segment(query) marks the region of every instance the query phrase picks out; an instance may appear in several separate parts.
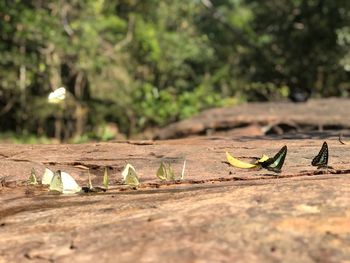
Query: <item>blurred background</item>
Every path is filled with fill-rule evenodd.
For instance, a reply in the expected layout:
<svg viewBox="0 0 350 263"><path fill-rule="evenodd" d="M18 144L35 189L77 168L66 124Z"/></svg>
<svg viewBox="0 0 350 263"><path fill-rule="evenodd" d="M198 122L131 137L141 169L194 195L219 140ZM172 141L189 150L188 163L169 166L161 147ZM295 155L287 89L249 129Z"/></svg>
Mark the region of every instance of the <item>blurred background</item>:
<svg viewBox="0 0 350 263"><path fill-rule="evenodd" d="M85 0L56 1L44 0L1 0L0 7L0 141L25 143L74 142L130 138L148 138L157 129L170 123L190 117L207 108L235 105L253 101L283 101L304 102L311 98L336 96L348 98L350 89L350 0L190 0L184 1L162 0ZM48 102L48 94L60 87L65 87L68 96L56 104Z"/></svg>

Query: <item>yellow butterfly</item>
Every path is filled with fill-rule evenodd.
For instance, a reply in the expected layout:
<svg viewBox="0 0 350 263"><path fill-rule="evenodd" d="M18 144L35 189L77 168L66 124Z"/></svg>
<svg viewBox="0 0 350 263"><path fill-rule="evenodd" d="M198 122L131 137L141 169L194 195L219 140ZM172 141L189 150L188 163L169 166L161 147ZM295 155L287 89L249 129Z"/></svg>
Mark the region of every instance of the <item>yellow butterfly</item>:
<svg viewBox="0 0 350 263"><path fill-rule="evenodd" d="M38 183L36 175L36 172L34 168L32 168L31 173L29 177L28 182L30 185L37 185Z"/></svg>
<svg viewBox="0 0 350 263"><path fill-rule="evenodd" d="M162 181L166 181L175 180L175 175L173 170L170 164L171 163L165 163L162 161L159 168L158 169L156 174L158 178Z"/></svg>
<svg viewBox="0 0 350 263"><path fill-rule="evenodd" d="M135 169L132 165L128 164L127 164L122 172L123 179L124 183L128 185L135 186L137 187L140 183Z"/></svg>
<svg viewBox="0 0 350 263"><path fill-rule="evenodd" d="M108 169L106 166L104 170L103 182L103 186L107 189L109 184L109 178Z"/></svg>
<svg viewBox="0 0 350 263"><path fill-rule="evenodd" d="M254 163L250 163L244 162L240 160L235 158L227 152L226 153L226 157L229 164L235 167L239 168L248 169L255 168L261 165L261 163L262 163L269 159L269 158L267 155L263 154L261 158Z"/></svg>

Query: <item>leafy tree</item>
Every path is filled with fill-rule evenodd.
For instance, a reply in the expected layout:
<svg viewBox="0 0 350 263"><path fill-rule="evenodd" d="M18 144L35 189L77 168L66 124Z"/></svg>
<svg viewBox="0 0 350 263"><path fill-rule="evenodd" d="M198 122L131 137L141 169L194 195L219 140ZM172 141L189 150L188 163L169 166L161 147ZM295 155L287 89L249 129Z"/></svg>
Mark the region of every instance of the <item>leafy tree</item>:
<svg viewBox="0 0 350 263"><path fill-rule="evenodd" d="M5 0L0 2L0 123L3 132L16 133L16 137L36 135L61 139L110 138L99 133L108 122L116 123L121 132L130 136L146 129L165 125L170 122L189 117L206 108L250 101L277 100L289 96L294 100L303 100L310 96L347 96L349 89L350 49L349 24L350 4L346 1L316 0L312 1L302 0L201 0L185 1L155 0L145 1L123 0L114 1L98 0L77 1ZM66 87L69 93L67 101L60 105L50 105L47 100L47 94L60 86Z"/></svg>
<svg viewBox="0 0 350 263"><path fill-rule="evenodd" d="M248 73L252 81L267 82L272 82L280 86L287 85L291 90L292 99L297 99L298 93L303 93L307 96L313 94L321 96L332 96L341 94L341 87L347 80L347 76L338 63L344 54L337 44L337 31L349 23L349 14L350 4L346 1L317 0L313 1L302 0L284 1L271 0L258 2L253 0L246 1L254 14L253 29L255 33L254 42L258 44L258 48L252 51L244 60L244 67L249 69Z"/></svg>

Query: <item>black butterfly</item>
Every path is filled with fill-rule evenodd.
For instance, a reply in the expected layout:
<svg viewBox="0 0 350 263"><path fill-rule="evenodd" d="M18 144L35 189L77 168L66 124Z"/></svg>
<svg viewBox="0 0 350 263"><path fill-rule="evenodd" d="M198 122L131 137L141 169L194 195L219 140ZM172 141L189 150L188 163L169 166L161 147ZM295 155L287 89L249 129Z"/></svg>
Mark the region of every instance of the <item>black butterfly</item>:
<svg viewBox="0 0 350 263"><path fill-rule="evenodd" d="M287 146L283 146L277 154L272 158L270 158L263 162L261 164L262 167L274 172L279 173L281 172L281 169L284 163L285 158L287 154Z"/></svg>
<svg viewBox="0 0 350 263"><path fill-rule="evenodd" d="M319 170L319 168L329 168L328 163L328 146L326 142L324 142L320 151L316 157L314 157L311 163L313 166L317 166Z"/></svg>

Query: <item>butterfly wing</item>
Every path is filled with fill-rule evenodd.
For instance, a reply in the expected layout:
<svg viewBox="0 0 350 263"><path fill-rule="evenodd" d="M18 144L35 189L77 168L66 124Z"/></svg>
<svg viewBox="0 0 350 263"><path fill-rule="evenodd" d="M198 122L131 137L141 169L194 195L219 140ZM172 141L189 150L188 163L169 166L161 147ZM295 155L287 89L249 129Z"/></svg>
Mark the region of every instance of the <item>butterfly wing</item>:
<svg viewBox="0 0 350 263"><path fill-rule="evenodd" d="M181 180L185 179L184 178L185 173L186 159L184 161L182 170L181 175Z"/></svg>
<svg viewBox="0 0 350 263"><path fill-rule="evenodd" d="M130 164L128 162L122 172L122 176L124 181L125 181L126 177L129 172L129 169L132 169L136 174L136 172L135 168Z"/></svg>
<svg viewBox="0 0 350 263"><path fill-rule="evenodd" d="M328 146L326 142L324 142L320 151L317 156L314 157L311 164L314 166L319 166L317 167L323 166L327 166L328 162Z"/></svg>
<svg viewBox="0 0 350 263"><path fill-rule="evenodd" d="M63 183L61 175L61 171L59 170L55 172L53 177L50 183L49 189L51 190L49 191L57 191L61 193L62 193L63 189Z"/></svg>
<svg viewBox="0 0 350 263"><path fill-rule="evenodd" d="M162 161L160 165L160 166L157 171L156 176L162 181L168 180L167 179L167 174L165 165Z"/></svg>
<svg viewBox="0 0 350 263"><path fill-rule="evenodd" d="M62 193L65 194L72 194L77 193L81 191L81 188L77 183L73 177L69 174L65 172L61 172L60 175L61 175L61 179L63 188Z"/></svg>
<svg viewBox="0 0 350 263"><path fill-rule="evenodd" d="M65 99L66 95L66 89L63 87L61 87L57 89L49 94L48 98L49 102L56 103L57 103Z"/></svg>
<svg viewBox="0 0 350 263"><path fill-rule="evenodd" d="M168 181L175 180L175 175L170 163L168 163L168 166L166 168L166 180Z"/></svg>
<svg viewBox="0 0 350 263"><path fill-rule="evenodd" d="M277 154L272 158L270 158L264 162L260 163L262 167L275 172L280 172L282 167L284 163L285 158L287 153L287 146L283 146Z"/></svg>
<svg viewBox="0 0 350 263"><path fill-rule="evenodd" d="M44 174L42 178L42 184L45 185L50 185L51 182L54 176L54 174L50 169L46 168L45 167L45 171Z"/></svg>
<svg viewBox="0 0 350 263"><path fill-rule="evenodd" d="M108 188L109 182L108 168L106 166L104 170L103 182L103 186L106 188Z"/></svg>

